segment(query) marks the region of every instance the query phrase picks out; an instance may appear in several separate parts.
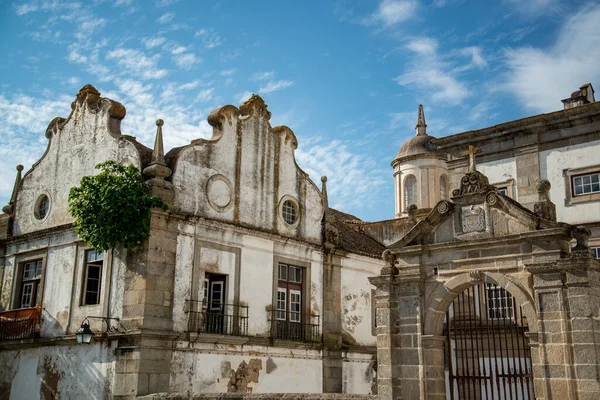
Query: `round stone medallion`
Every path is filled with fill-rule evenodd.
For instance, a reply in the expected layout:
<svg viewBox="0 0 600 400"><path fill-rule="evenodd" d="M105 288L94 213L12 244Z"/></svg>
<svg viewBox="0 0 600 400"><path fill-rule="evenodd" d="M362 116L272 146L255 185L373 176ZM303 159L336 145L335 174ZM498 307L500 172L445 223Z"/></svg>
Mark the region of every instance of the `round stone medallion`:
<svg viewBox="0 0 600 400"><path fill-rule="evenodd" d="M208 180L207 187L207 195L208 201L212 208L219 212L224 212L228 210L232 204L232 193L231 184L225 176L221 175L214 175Z"/></svg>

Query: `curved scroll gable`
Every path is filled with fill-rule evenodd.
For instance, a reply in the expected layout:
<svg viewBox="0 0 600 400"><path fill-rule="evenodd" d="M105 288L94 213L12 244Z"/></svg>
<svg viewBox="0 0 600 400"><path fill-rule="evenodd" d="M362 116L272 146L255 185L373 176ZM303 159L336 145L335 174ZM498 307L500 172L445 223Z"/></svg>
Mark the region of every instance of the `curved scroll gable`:
<svg viewBox="0 0 600 400"><path fill-rule="evenodd" d="M18 188L15 204L15 218L13 234L17 235L70 223L73 220L68 210L68 193L72 187L78 185L83 176L98 174L95 165L110 160L142 167L142 156L139 149L131 139L121 135L120 124L126 113L125 107L116 101L100 97L100 93L92 85L85 85L79 91L71 105L71 112L67 118L56 117L52 120L45 132L48 142L45 152L23 177ZM49 212L42 220L36 214L36 204L43 195L49 199Z"/></svg>
<svg viewBox="0 0 600 400"><path fill-rule="evenodd" d="M218 140L222 136L223 132L224 124L227 124L230 128L236 119L240 116L240 110L236 107L232 105L226 105L211 111L207 119L208 123L213 127L213 135L211 140Z"/></svg>
<svg viewBox="0 0 600 400"><path fill-rule="evenodd" d="M292 148L295 150L298 146L298 142L294 133L289 127L285 126L277 126L272 128L273 132L280 135L281 136L285 138L284 143L287 144L291 144Z"/></svg>
<svg viewBox="0 0 600 400"><path fill-rule="evenodd" d="M253 94L249 99L240 106L240 112L243 117L261 117L268 121L270 120L271 116L271 112L267 110L267 105L264 101L259 95Z"/></svg>

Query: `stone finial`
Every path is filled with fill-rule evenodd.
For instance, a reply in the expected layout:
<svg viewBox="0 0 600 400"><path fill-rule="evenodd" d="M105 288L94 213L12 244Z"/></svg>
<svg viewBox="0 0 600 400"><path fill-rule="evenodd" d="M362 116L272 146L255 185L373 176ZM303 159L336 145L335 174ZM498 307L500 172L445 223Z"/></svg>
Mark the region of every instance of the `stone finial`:
<svg viewBox="0 0 600 400"><path fill-rule="evenodd" d="M11 198L8 205L4 206L2 209L3 212L12 216L14 212L14 203L15 205L18 190L22 177L22 172L24 168L23 165L17 165L16 167L17 173L12 193Z"/></svg>
<svg viewBox="0 0 600 400"><path fill-rule="evenodd" d="M173 171L167 167L164 156L163 138L162 131L162 127L165 122L161 119L156 120L157 129L156 136L150 165L143 170L144 175L152 179L158 179L162 180L170 176Z"/></svg>
<svg viewBox="0 0 600 400"><path fill-rule="evenodd" d="M556 208L555 204L550 201L549 192L551 185L548 180L538 180L536 183L536 188L538 192L538 201L534 205L534 212L541 217L548 220L556 221Z"/></svg>
<svg viewBox="0 0 600 400"><path fill-rule="evenodd" d="M268 111L267 106L264 101L259 95L253 94L248 100L241 105L239 109L242 115L247 116L251 116L262 117L267 120L270 120L272 114Z"/></svg>
<svg viewBox="0 0 600 400"><path fill-rule="evenodd" d="M464 156L468 156L469 158L469 172L473 172L476 171L476 161L475 154L480 153L482 149L478 147L473 145L469 145L468 149L465 152L461 153Z"/></svg>
<svg viewBox="0 0 600 400"><path fill-rule="evenodd" d="M162 119L158 119L156 122L157 129L154 146L152 157L151 164L155 164L166 165L164 157L164 151L162 129L163 124L164 126L164 122Z"/></svg>
<svg viewBox="0 0 600 400"><path fill-rule="evenodd" d="M421 103L418 108L418 115L416 127L416 135L426 135L426 130L427 124L426 126L425 120L423 106Z"/></svg>
<svg viewBox="0 0 600 400"><path fill-rule="evenodd" d="M328 197L326 184L327 180L327 178L326 176L322 176L321 178L322 184L322 203L325 213L328 209Z"/></svg>
<svg viewBox="0 0 600 400"><path fill-rule="evenodd" d="M577 226L572 228L572 233L576 241L576 245L571 250L570 258L579 259L592 258L591 253L588 244L589 237L591 236L591 230L584 226Z"/></svg>
<svg viewBox="0 0 600 400"><path fill-rule="evenodd" d="M577 226L573 228L573 235L576 239L577 243L573 250L589 250L588 243L589 238L591 235L591 230L584 226Z"/></svg>
<svg viewBox="0 0 600 400"><path fill-rule="evenodd" d="M539 196L538 201L550 201L549 194L549 193L551 186L550 182L547 180L538 180L536 183L536 188Z"/></svg>

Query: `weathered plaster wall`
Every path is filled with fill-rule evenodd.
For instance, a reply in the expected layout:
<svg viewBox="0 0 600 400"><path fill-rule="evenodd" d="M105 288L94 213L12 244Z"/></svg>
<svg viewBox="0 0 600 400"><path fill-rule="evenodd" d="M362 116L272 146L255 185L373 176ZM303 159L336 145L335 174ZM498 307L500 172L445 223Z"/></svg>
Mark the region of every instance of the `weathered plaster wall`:
<svg viewBox="0 0 600 400"><path fill-rule="evenodd" d="M285 236L299 238L316 243L320 243L320 223L323 212L320 193L315 184L296 166L294 153L297 143L293 132L287 127L271 127L268 121L270 114L257 103L252 103L252 111L248 111L241 116L239 110L232 106L226 106L214 111L209 118L214 127L213 139L209 140L195 140L192 145L184 147L178 154L172 179L176 192L176 204L183 212L281 234ZM299 222L290 226L283 221L280 210L282 203L288 197L299 205Z"/></svg>
<svg viewBox="0 0 600 400"><path fill-rule="evenodd" d="M566 205L565 199L567 191L571 190L569 186L565 187L565 179L562 172L567 169L573 169L594 166L599 166L596 171L600 170L600 157L597 156L600 152L600 140L591 142L540 152L540 159L541 175L550 181L552 186L550 190L550 198L556 205L557 220L572 224L587 223L598 220L598 216L600 216L600 202L577 203L576 205Z"/></svg>
<svg viewBox="0 0 600 400"><path fill-rule="evenodd" d="M288 393L319 393L321 389L322 372L320 352L316 350L275 348L271 347L208 344L180 342L176 347L185 347L173 352L170 391L201 393L235 392L244 393L267 393L271 392Z"/></svg>
<svg viewBox="0 0 600 400"><path fill-rule="evenodd" d="M494 185L508 180L517 178L517 172L516 160L513 158L509 158L478 164L476 169L488 177L490 184ZM518 199L517 187L514 184L511 190L515 199ZM458 188L463 174L461 173L458 179L458 185L454 186L453 189Z"/></svg>
<svg viewBox="0 0 600 400"><path fill-rule="evenodd" d="M8 399L31 399L38 398L43 399L66 398L106 399L111 397L114 367L112 349L103 344L93 344L88 346L75 345L71 346L62 345L0 351L0 383L1 397Z"/></svg>
<svg viewBox="0 0 600 400"><path fill-rule="evenodd" d="M343 340L349 344L368 346L375 346L377 337L373 335L372 314L372 291L374 288L368 281L368 277L378 275L381 269L384 265L383 261L367 257L351 255L342 258L341 281L342 319Z"/></svg>
<svg viewBox="0 0 600 400"><path fill-rule="evenodd" d="M96 164L109 160L140 166L140 156L134 145L120 134L120 120L126 113L122 105L107 99L98 100L98 96L93 100L88 93L87 98L91 103L75 101L73 110L65 122L53 120L46 133L49 143L45 154L23 177L17 199L13 234L17 235L68 223L73 220L68 210L68 195L71 187L78 185L83 176L96 174L100 172L94 168ZM40 221L33 215L37 199L44 193L50 200L50 208L46 218Z"/></svg>
<svg viewBox="0 0 600 400"><path fill-rule="evenodd" d="M352 353L348 353L344 359L342 370L343 370L343 393L352 394L373 394L377 393L376 389L377 383L377 376L375 355Z"/></svg>
<svg viewBox="0 0 600 400"><path fill-rule="evenodd" d="M269 315L273 302L274 270L279 260L302 266L310 265L310 276L305 285L310 282L310 297L305 299L312 313L320 314L322 297L321 281L322 267L321 253L317 247L303 243L286 240L277 236L266 234L254 235L244 229L239 229L229 225L206 221L195 226L188 223L180 223L175 271L174 299L173 306L174 329L178 331L186 331L188 318L186 300L190 299L201 300L202 284L205 272L227 274L227 295L228 303L248 306L248 335L253 336L268 336L270 332Z"/></svg>

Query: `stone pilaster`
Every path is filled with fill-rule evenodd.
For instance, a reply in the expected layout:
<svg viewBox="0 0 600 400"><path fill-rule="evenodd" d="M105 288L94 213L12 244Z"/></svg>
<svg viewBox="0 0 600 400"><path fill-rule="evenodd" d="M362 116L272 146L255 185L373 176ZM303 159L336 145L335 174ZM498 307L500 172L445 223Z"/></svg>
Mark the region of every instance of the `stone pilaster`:
<svg viewBox="0 0 600 400"><path fill-rule="evenodd" d="M341 257L333 254L330 252L324 254L323 273L323 347L323 393L342 393L343 389L343 378L342 367L343 359L341 350L342 344L341 287Z"/></svg>
<svg viewBox="0 0 600 400"><path fill-rule="evenodd" d="M424 377L426 394L425 398L429 400L446 400L445 385L444 349L445 338L443 336L431 335L423 335L421 338L423 357Z"/></svg>
<svg viewBox="0 0 600 400"><path fill-rule="evenodd" d="M532 357L536 395L540 398L581 399L597 399L600 395L600 366L597 361L600 354L600 325L598 321L598 313L600 302L600 263L591 257L587 248L587 238L590 232L585 228L575 228L574 233L578 243L573 249L569 258L559 260L552 264L529 266L528 270L534 275L535 300L539 317L539 347L536 352L532 345Z"/></svg>
<svg viewBox="0 0 600 400"><path fill-rule="evenodd" d="M392 274L387 274L369 278L369 281L377 288L375 297L376 303L377 358L378 366L378 395L380 400L395 400L402 399L400 380L400 369L398 360L399 354L397 334L398 335L400 322L398 304L398 299L396 296L396 277Z"/></svg>
<svg viewBox="0 0 600 400"><path fill-rule="evenodd" d="M117 359L114 397L119 398L131 398L131 396L168 391L171 359L171 342L167 339L161 339L161 334L172 331L173 324L172 307L177 237L177 222L170 219L168 214L159 210L152 210L151 235L142 245L128 251L124 285L122 322L130 332L141 331L140 335L129 338L135 351Z"/></svg>

